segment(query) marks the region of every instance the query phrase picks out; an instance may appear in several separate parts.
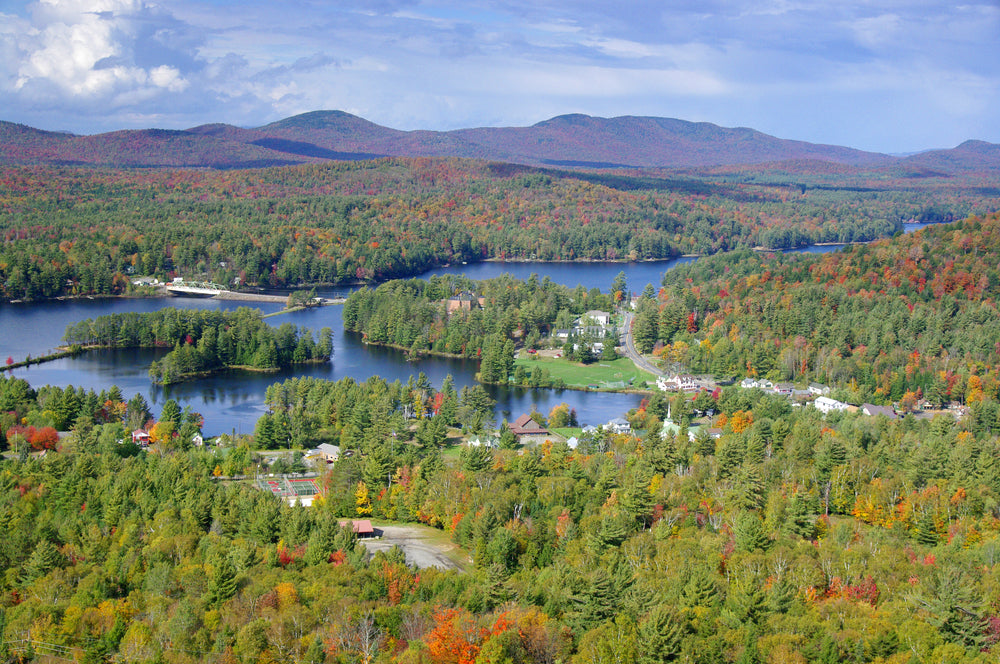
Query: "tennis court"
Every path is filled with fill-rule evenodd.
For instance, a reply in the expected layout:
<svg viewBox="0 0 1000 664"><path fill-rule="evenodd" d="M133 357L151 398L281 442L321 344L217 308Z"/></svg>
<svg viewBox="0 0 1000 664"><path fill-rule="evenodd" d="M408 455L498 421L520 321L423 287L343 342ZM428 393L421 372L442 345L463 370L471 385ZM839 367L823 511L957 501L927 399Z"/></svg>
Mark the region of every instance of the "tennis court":
<svg viewBox="0 0 1000 664"><path fill-rule="evenodd" d="M278 497L290 499L312 497L319 493L319 487L314 477L289 477L283 476L271 477L258 477L257 482L258 487L265 491L269 491Z"/></svg>

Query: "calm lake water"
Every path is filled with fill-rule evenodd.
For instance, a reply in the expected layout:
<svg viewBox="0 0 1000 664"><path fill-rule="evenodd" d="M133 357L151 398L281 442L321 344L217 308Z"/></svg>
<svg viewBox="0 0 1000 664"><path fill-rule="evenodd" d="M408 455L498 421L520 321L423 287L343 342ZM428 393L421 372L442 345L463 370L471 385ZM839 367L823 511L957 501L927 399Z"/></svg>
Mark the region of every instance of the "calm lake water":
<svg viewBox="0 0 1000 664"><path fill-rule="evenodd" d="M146 372L150 363L166 351L158 350L96 351L11 372L37 387L48 384L63 386L72 385L100 391L117 384L127 398L143 392L156 413L168 397L205 415L205 434L250 433L265 408L263 402L267 386L293 376L310 376L333 380L349 377L362 381L377 375L394 382L424 372L436 387L450 372L458 388L474 385L475 362L431 357L409 363L402 352L363 345L357 336L343 331L341 306L332 306L269 318L270 324L279 325L285 321L312 328L330 327L334 333L334 356L331 363L272 374L232 371L166 388L151 385ZM0 361L43 355L59 346L65 328L73 322L106 314L155 311L167 307L231 310L247 303L176 297L152 299L111 299L77 300L0 306ZM640 293L647 283L658 288L664 271L694 258L681 258L672 260L631 263L508 263L490 262L436 269L420 275L425 278L435 274L464 274L479 281L508 273L525 280L533 273L569 287L581 286L607 291L617 274L624 270L629 289ZM564 401L576 409L582 424L600 424L619 416L640 403L636 395L487 387L497 402L497 419L512 420L536 406L543 414ZM281 310L281 304L252 303L265 314ZM836 251L839 246L806 247L805 251ZM924 224L906 224L907 233Z"/></svg>

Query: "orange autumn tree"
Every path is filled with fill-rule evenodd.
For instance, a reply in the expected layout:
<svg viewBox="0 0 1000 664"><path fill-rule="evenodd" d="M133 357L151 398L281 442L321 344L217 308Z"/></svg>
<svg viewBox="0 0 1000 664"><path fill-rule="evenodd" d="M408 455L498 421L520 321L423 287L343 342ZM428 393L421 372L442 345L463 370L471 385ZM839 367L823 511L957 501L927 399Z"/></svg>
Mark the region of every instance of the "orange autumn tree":
<svg viewBox="0 0 1000 664"><path fill-rule="evenodd" d="M433 664L474 664L488 630L477 626L474 617L468 612L455 609L440 609L434 613L435 626L425 639Z"/></svg>
<svg viewBox="0 0 1000 664"><path fill-rule="evenodd" d="M491 627L484 627L477 623L475 616L465 610L442 608L435 612L434 617L435 627L424 637L433 664L476 664L483 646L492 638L516 626L505 612L496 617ZM531 626L531 620L525 622L525 627Z"/></svg>

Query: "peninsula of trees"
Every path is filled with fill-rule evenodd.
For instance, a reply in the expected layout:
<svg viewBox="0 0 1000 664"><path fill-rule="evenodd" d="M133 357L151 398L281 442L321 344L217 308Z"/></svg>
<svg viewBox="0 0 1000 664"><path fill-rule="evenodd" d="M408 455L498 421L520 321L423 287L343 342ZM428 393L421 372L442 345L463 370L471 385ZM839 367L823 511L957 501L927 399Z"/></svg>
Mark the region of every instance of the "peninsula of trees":
<svg viewBox="0 0 1000 664"><path fill-rule="evenodd" d="M331 329L323 328L316 339L310 330L286 323L274 329L262 319L260 310L242 307L233 312L210 310L177 309L169 307L155 312L113 314L85 320L67 327L63 340L70 344L118 348L155 347L172 347L171 351L150 366L149 375L154 382L165 385L181 381L201 373L236 367L260 370L276 370L298 363L330 361L333 350Z"/></svg>

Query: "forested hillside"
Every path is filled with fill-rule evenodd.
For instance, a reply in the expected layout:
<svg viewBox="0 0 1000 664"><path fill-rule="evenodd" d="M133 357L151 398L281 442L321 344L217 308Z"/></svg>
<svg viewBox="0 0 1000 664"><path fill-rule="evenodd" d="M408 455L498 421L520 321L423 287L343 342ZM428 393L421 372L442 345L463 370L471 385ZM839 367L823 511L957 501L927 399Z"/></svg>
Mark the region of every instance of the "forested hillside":
<svg viewBox="0 0 1000 664"><path fill-rule="evenodd" d="M991 214L822 255L765 254L747 251L701 259L668 272L657 301L645 301L635 320L637 343L651 351L656 344L666 360L681 363L693 371L737 376L755 375L776 380L817 381L848 387L855 404L869 399L880 403L928 399L934 406L953 400L974 403L986 397L996 399L1000 380L1000 317L996 311L1000 288L1000 214Z"/></svg>
<svg viewBox="0 0 1000 664"><path fill-rule="evenodd" d="M663 397L651 399L631 418L646 434L586 437L577 450L551 443L527 450L468 448L457 456L440 453L447 432L438 423L464 421L489 401L422 382L290 380L269 390L267 415L256 434L333 441L356 453L339 461L323 479L324 497L309 508L288 505L248 484L211 479L250 470L259 463L243 440L213 452L159 444L149 453L114 442L125 434L120 396L35 393L23 381L1 378L0 407L35 422L52 406L76 424L57 452L4 460L0 469L0 561L4 569L0 611L6 655L52 653L84 661L375 662L677 662L907 663L913 661L987 664L1000 656L1000 590L997 560L1000 478L995 417L898 421L790 407L783 397L727 388L712 399L721 438L685 435L690 409L679 396L670 406L683 428L660 438ZM436 527L469 552L474 566L466 572L408 568L397 552L369 557L337 522L348 517L420 522ZM406 426L402 406L414 406L415 426Z"/></svg>
<svg viewBox="0 0 1000 664"><path fill-rule="evenodd" d="M917 188L897 179L863 190L855 181L843 189L827 178L813 178L818 184L741 184L728 175L722 180L641 175L575 174L472 161L390 159L247 171L148 170L144 171L30 168L0 170L0 288L5 299L37 299L66 295L125 293L132 275L203 277L219 283L273 287L314 283L343 284L409 276L442 264L489 259L612 260L663 258L683 253L709 253L760 244L775 247L796 246L811 242L868 240L900 230L900 222L911 218L935 220L987 211L1000 205L1000 195L973 182L934 180Z"/></svg>

